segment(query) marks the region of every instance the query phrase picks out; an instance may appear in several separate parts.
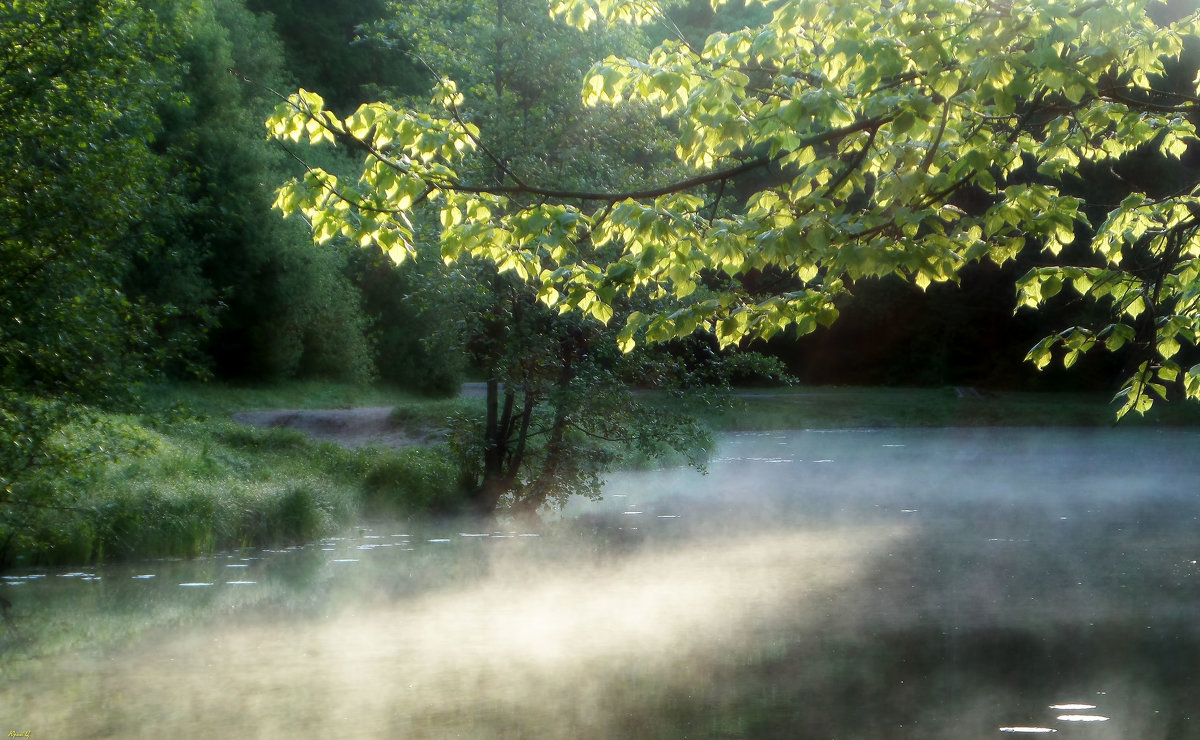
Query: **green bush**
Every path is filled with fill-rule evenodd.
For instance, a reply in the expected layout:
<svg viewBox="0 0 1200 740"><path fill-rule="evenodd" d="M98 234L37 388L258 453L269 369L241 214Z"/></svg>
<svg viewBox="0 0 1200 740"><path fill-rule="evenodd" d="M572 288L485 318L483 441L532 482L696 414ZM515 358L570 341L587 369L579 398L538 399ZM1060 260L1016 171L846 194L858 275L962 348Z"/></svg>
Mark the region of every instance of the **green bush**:
<svg viewBox="0 0 1200 740"><path fill-rule="evenodd" d="M292 545L312 541L349 522L358 509L348 495L340 495L331 489L316 482L303 482L291 485L283 490L253 499L244 511L241 535L243 542L261 545Z"/></svg>
<svg viewBox="0 0 1200 740"><path fill-rule="evenodd" d="M449 513L462 509L468 497L458 484L460 473L455 462L446 450L437 448L410 447L378 460L368 470L363 483L363 500L365 512L372 515L421 512L436 513Z"/></svg>
<svg viewBox="0 0 1200 740"><path fill-rule="evenodd" d="M91 556L97 561L135 557L191 557L213 552L228 533L226 504L208 490L168 491L150 487L122 492L98 508L96 516L98 537Z"/></svg>
<svg viewBox="0 0 1200 740"><path fill-rule="evenodd" d="M300 450L312 444L301 431L284 427L263 429L240 424L228 424L220 430L216 436L225 445L256 452L286 452Z"/></svg>

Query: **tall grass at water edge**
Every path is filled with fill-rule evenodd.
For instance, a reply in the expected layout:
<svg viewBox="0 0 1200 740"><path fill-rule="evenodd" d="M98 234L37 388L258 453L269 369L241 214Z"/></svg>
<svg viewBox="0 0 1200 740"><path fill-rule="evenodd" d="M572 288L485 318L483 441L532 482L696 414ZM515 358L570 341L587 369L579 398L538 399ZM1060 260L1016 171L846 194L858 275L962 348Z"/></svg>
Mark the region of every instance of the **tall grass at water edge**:
<svg viewBox="0 0 1200 740"><path fill-rule="evenodd" d="M410 409L405 423L415 427L434 427L457 408L458 401L420 398L385 389L332 384L301 383L262 389L197 386L157 387L146 392L146 409L140 414L105 414L103 429L113 447L125 447L129 452L96 467L86 479L61 480L60 501L65 507L39 516L34 529L9 553L11 566L62 565L154 557L193 557L219 551L303 543L346 528L365 512L403 516L453 507L462 495L456 487L448 452L440 446L395 450L375 447L353 450L309 439L297 431L283 428L259 429L232 422L231 413L248 410L400 405ZM66 431L68 435L98 433L93 429Z"/></svg>
<svg viewBox="0 0 1200 740"><path fill-rule="evenodd" d="M256 429L231 422L233 412L269 409L395 406L394 420L416 437L430 438L453 414L480 408L479 399L429 399L386 388L308 382L260 388L178 385L148 388L144 413L108 416L108 430L136 441L136 451L101 467L85 482L86 490L66 492L72 509L41 518L31 545L15 552L17 565L72 564L149 557L191 557L217 551L305 542L340 530L364 515L392 516L451 511L464 502L450 451L438 444L397 450L377 448L351 450L309 439L293 429ZM663 403L683 405L715 430L921 426L1100 426L1113 424L1116 408L1105 396L1087 394L977 393L968 389L769 388L740 391L728 405L663 397ZM1200 424L1200 406L1182 403L1158 404L1146 418L1130 415L1122 425ZM640 466L635 457L623 465Z"/></svg>
<svg viewBox="0 0 1200 740"><path fill-rule="evenodd" d="M82 489L66 496L77 509L41 519L40 547L23 550L18 566L82 564L146 558L184 558L244 548L288 546L344 531L365 516L409 516L453 508L461 499L455 467L444 446L351 450L311 440L292 429L256 429L231 422L232 412L276 408L398 406L397 420L415 432L435 430L450 414L469 409L479 400L425 399L386 389L320 384L295 384L263 389L178 386L151 389L143 414L107 416L107 428L136 442L137 450L101 466ZM688 406L717 430L899 426L1059 425L1111 425L1115 408L1102 395L974 394L947 389L768 388L744 391L731 406ZM151 627L180 623L244 604L311 599L323 591L291 592L284 590L226 591L195 595L215 600L208 612L169 600L154 603L106 601L102 610L18 603L12 612L19 628L0 635L0 653L9 659L22 655L37 656L115 642ZM1153 416L1122 422L1138 424L1197 424L1200 414L1195 404L1159 404ZM0 661L0 678L16 663Z"/></svg>

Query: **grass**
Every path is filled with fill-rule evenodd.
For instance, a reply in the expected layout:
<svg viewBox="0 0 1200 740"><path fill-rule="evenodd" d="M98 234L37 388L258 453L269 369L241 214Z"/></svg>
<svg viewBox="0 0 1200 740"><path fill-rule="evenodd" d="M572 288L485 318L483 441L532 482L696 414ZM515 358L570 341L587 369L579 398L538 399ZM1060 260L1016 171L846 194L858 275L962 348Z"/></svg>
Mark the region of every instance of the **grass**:
<svg viewBox="0 0 1200 740"><path fill-rule="evenodd" d="M61 565L155 558L190 558L259 547L284 547L343 532L366 517L407 518L452 509L461 498L452 461L443 446L352 450L311 440L294 430L250 428L230 421L233 412L279 408L396 406L395 417L416 432L435 430L453 413L478 407L479 399L427 399L396 390L320 383L295 383L276 387L166 386L148 389L144 414L106 416L107 428L136 441L141 450L105 464L77 495L85 511L44 518L40 548L27 548L16 565ZM922 426L1105 426L1113 423L1115 408L1103 395L1007 393L962 396L952 389L800 388L743 390L731 405L688 406L716 430ZM257 604L290 604L303 597L286 590L237 594L237 602L214 601L206 611L172 601L150 604L105 598L106 610L76 612L69 602L45 604L37 620L24 616L20 633L9 631L0 641L0 654L37 656L117 643L145 630L185 622ZM1200 406L1178 403L1158 405L1148 418L1131 417L1123 424L1200 424ZM223 554L215 556L212 567L221 567Z"/></svg>
<svg viewBox="0 0 1200 740"><path fill-rule="evenodd" d="M462 401L452 398L431 398L386 385L371 386L321 381L294 381L281 384L242 386L218 384L166 384L146 387L141 394L150 408L166 410L175 407L182 407L196 413L213 416L228 416L236 412L283 409L328 409L373 406L396 406L422 413L429 419L459 407Z"/></svg>
<svg viewBox="0 0 1200 740"><path fill-rule="evenodd" d="M16 566L79 564L144 558L191 557L251 547L282 546L306 542L342 530L359 520L366 505L371 513L400 516L453 507L463 494L455 487L448 451L441 447L395 450L373 447L354 451L312 440L291 429L257 429L232 422L232 412L276 408L313 408L400 405L413 428L434 429L463 404L459 400L427 399L389 389L320 383L297 383L274 387L165 386L147 389L143 414L100 414L101 426L69 431L70 436L107 435L106 445L126 451L94 469L88 477L61 482L60 500L69 502L71 509L41 512L30 535L17 539L10 553Z"/></svg>
<svg viewBox="0 0 1200 740"><path fill-rule="evenodd" d="M394 418L415 437L434 438L451 415L480 408L481 399L429 399L392 388L308 382L264 387L177 385L146 388L143 414L105 416L103 430L121 446L136 450L104 464L91 478L70 481L69 497L78 510L39 517L36 534L16 550L17 564L70 564L152 557L191 557L242 548L296 544L341 530L364 516L404 516L452 511L464 501L454 464L445 446L351 450L311 440L294 430L250 428L229 419L234 412L269 409L394 406ZM1001 392L980 395L953 389L799 387L741 391L728 404L664 399L665 404L683 404L716 431L804 428L877 428L907 426L1105 426L1114 424L1116 405L1103 395ZM1159 404L1145 418L1132 415L1121 423L1128 425L1200 425L1200 405L1184 403ZM93 428L79 431L80 437L99 433Z"/></svg>
<svg viewBox="0 0 1200 740"><path fill-rule="evenodd" d="M811 428L959 427L966 426L1101 427L1114 425L1119 404L1104 394L1080 393L992 392L976 395L965 389L962 393L953 388L794 387L778 389L758 389L739 392L728 407L701 409L701 417L716 430L727 431ZM1159 403L1144 417L1132 413L1119 423L1125 426L1200 426L1200 405L1186 402Z"/></svg>

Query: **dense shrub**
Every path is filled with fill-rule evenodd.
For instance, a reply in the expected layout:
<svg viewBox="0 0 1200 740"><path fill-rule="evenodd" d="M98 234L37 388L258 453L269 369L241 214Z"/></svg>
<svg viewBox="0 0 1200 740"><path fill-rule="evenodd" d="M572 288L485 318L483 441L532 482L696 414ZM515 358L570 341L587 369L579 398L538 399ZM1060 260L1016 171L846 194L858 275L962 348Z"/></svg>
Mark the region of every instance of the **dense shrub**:
<svg viewBox="0 0 1200 740"><path fill-rule="evenodd" d="M439 448L409 447L379 460L367 471L363 484L365 512L371 515L395 513L450 513L461 509L467 503L467 495L458 484L461 476L455 461L446 450Z"/></svg>

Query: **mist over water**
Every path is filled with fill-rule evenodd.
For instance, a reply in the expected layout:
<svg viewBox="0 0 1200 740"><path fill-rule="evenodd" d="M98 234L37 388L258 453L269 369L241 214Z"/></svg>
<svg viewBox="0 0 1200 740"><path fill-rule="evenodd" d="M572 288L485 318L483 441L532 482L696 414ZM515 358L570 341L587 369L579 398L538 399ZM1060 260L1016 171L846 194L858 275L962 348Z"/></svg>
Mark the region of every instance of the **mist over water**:
<svg viewBox="0 0 1200 740"><path fill-rule="evenodd" d="M125 736L578 737L982 738L1032 734L1077 738L1200 738L1200 436L1192 431L1120 430L900 429L883 431L776 432L725 436L706 476L684 468L614 474L602 502L576 501L541 533L482 531L467 523L379 524L300 549L30 578L2 592L27 611L69 588L82 595L73 608L103 610L105 603L207 605L206 617L142 635L115 649L87 650L16 667L0 693L0 718L45 737Z"/></svg>

